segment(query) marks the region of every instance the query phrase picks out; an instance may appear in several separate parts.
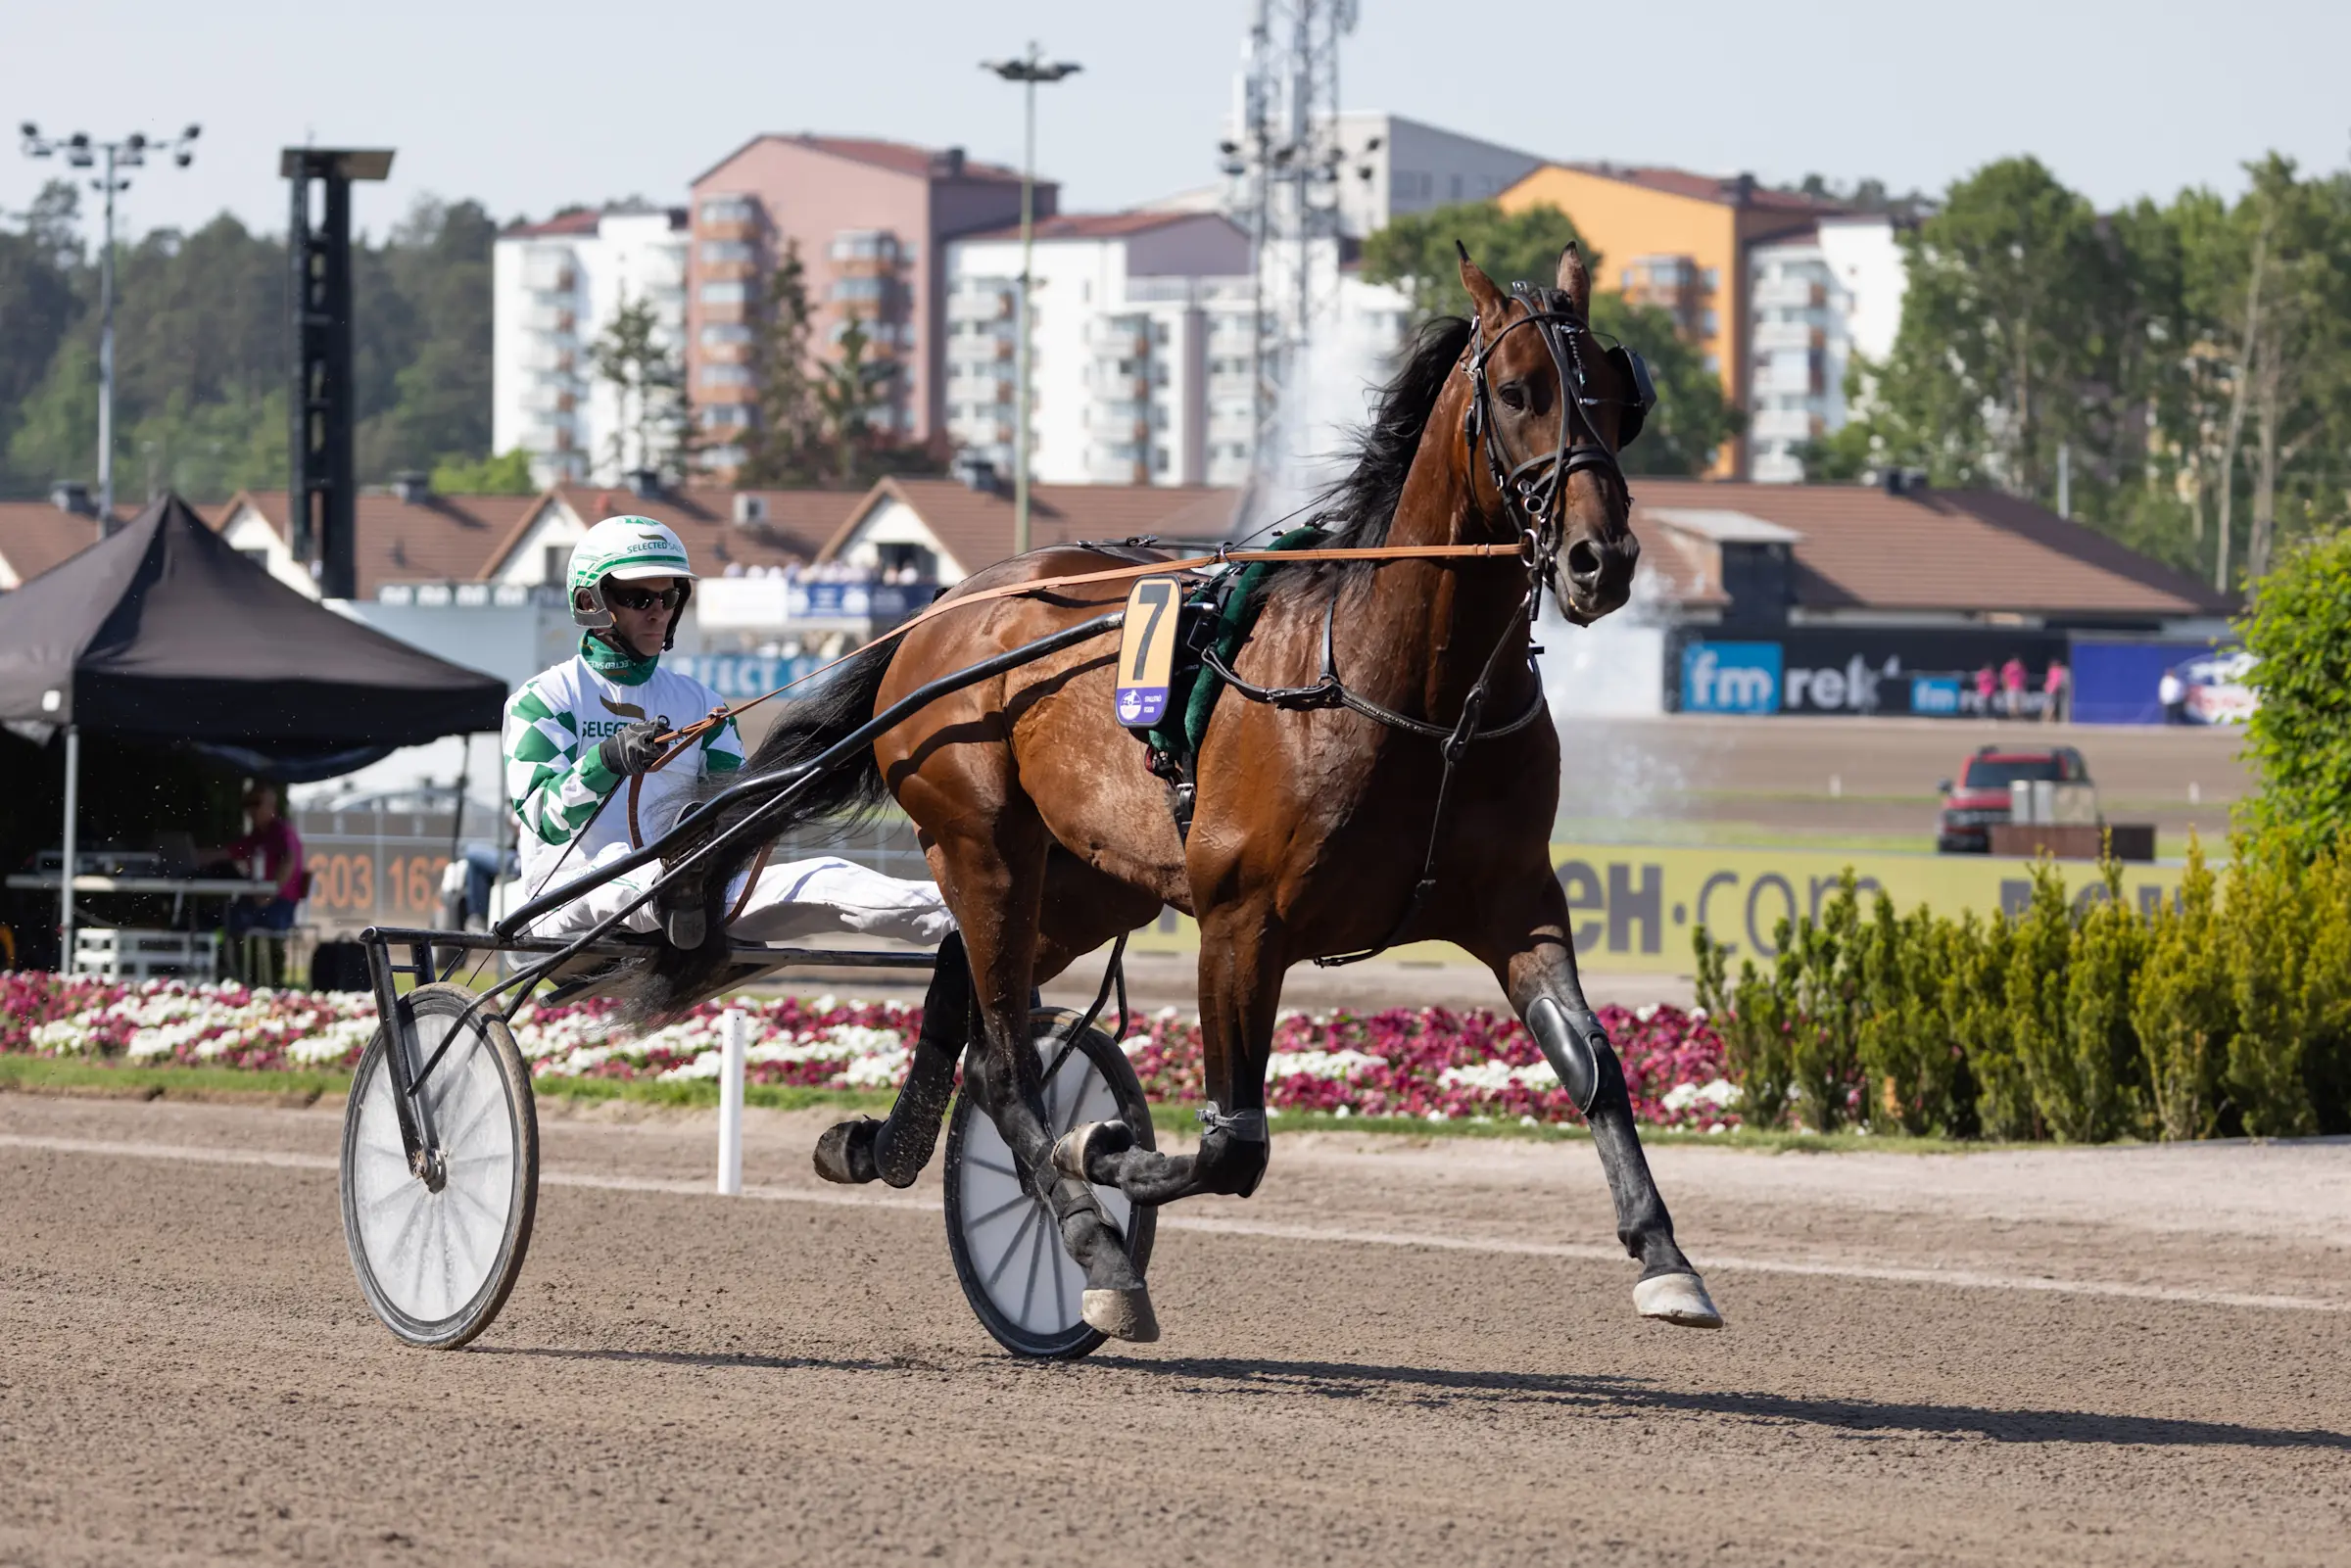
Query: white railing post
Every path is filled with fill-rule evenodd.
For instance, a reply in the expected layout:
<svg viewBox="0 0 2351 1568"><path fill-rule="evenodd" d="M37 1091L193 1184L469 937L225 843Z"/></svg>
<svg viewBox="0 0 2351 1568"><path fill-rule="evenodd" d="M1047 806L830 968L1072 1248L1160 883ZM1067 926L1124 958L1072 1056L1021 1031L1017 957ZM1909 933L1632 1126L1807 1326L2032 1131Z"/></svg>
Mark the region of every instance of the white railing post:
<svg viewBox="0 0 2351 1568"><path fill-rule="evenodd" d="M720 1195L740 1195L742 1188L742 1124L744 1099L745 1062L748 1021L745 1011L731 1008L722 1014L722 1068L720 1077L719 1143L717 1190Z"/></svg>

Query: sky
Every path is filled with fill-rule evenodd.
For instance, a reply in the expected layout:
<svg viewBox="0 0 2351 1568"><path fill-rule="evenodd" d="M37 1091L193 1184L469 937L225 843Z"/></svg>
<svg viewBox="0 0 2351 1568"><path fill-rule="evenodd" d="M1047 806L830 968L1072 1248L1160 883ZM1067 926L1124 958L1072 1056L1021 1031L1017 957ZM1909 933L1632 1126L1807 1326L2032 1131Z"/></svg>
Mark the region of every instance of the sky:
<svg viewBox="0 0 2351 1568"><path fill-rule="evenodd" d="M194 166L142 170L121 205L125 231L197 224L225 208L256 227L282 230L287 198L275 165L284 144L394 146L393 180L359 197L358 224L380 231L421 195L478 198L502 220L632 195L681 203L690 180L756 132L808 130L966 147L975 158L1019 162L1020 91L978 68L1033 40L1084 71L1039 92L1039 171L1062 181L1064 211L1109 210L1209 182L1253 0L1049 0L715 3L274 0L77 0L70 7L12 0L0 49L0 123L105 136L204 126ZM2275 147L2319 169L2351 163L2351 4L2343 0L2240 0L2222 11L2182 0L1976 0L1968 6L1877 0L1680 0L1668 7L1520 5L1468 9L1454 0L1361 0L1362 22L1341 54L1347 107L1390 111L1555 159L1661 164L1787 182L1812 171L1933 191L1995 157L2032 152L2103 208L2195 184L2237 190L2241 163ZM0 212L18 212L56 166L0 151Z"/></svg>

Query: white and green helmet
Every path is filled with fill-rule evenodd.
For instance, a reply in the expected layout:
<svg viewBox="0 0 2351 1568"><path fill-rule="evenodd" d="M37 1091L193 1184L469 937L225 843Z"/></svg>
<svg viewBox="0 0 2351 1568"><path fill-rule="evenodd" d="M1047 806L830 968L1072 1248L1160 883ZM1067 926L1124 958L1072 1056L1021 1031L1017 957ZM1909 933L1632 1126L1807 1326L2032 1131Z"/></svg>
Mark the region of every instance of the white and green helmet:
<svg viewBox="0 0 2351 1568"><path fill-rule="evenodd" d="M610 626L611 614L603 599L601 585L607 579L695 578L685 546L671 527L640 514L605 518L592 527L573 548L569 561L568 593L575 623L589 628Z"/></svg>

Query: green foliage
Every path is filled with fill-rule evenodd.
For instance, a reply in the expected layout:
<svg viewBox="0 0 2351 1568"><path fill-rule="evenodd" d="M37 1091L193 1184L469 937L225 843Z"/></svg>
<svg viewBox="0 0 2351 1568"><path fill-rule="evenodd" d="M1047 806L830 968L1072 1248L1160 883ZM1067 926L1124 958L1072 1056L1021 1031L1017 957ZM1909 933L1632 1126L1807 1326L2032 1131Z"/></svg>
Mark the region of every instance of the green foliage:
<svg viewBox="0 0 2351 1568"><path fill-rule="evenodd" d="M853 309L848 314L836 357L818 365L813 398L822 417L830 457L831 477L845 485L867 476L880 452L874 418L889 404L900 369L893 360L868 357L873 342Z"/></svg>
<svg viewBox="0 0 2351 1568"><path fill-rule="evenodd" d="M2304 1077L2305 927L2300 865L2275 847L2240 838L2227 878L2225 940L2237 1023L2227 1050L2226 1083L2240 1112L2245 1132L2258 1136L2295 1136L2315 1131L2315 1112Z"/></svg>
<svg viewBox="0 0 2351 1568"><path fill-rule="evenodd" d="M597 375L614 389L619 415L610 438L610 461L615 471L665 470L678 464L680 423L684 407L684 368L681 349L669 340L657 309L648 297L624 301L589 351Z"/></svg>
<svg viewBox="0 0 2351 1568"><path fill-rule="evenodd" d="M1553 285L1562 248L1578 243L1594 278L1605 276L1601 253L1584 244L1570 216L1555 208L1540 205L1512 214L1486 201L1444 207L1397 218L1364 242L1365 277L1399 287L1409 295L1418 319L1462 311L1468 305L1460 282L1457 239L1488 274L1506 287L1514 279ZM1615 292L1595 288L1591 308L1593 328L1637 349L1648 362L1660 400L1638 441L1622 454L1628 473L1690 476L1707 471L1719 448L1745 428L1744 412L1729 404L1717 374L1706 369L1702 353L1680 336L1670 313L1656 308L1631 305Z"/></svg>
<svg viewBox="0 0 2351 1568"><path fill-rule="evenodd" d="M2177 900L2158 909L2150 925L2146 960L2132 1004L2132 1022L2143 1059L2155 1131L2164 1140L2207 1137L2217 1130L2224 1092L2221 1077L2226 1046L2233 1025L2233 1005L2225 955L2218 937L2215 876L2205 862L2201 846L2191 832L2187 866Z"/></svg>
<svg viewBox="0 0 2351 1568"><path fill-rule="evenodd" d="M2261 700L2247 728L2246 751L2257 766L2261 785L2243 806L2245 822L2257 834L2306 858L2342 841L2351 824L2351 534L2339 533L2290 552L2279 566L2258 584L2249 612L2237 626L2256 661L2249 678Z"/></svg>
<svg viewBox="0 0 2351 1568"><path fill-rule="evenodd" d="M537 490L532 474L530 454L519 448L502 454L477 459L448 458L435 465L431 473L432 490L441 495L531 495Z"/></svg>
<svg viewBox="0 0 2351 1568"><path fill-rule="evenodd" d="M788 241L785 253L761 291L759 328L753 351L754 372L760 389L756 426L744 435L741 482L755 486L784 487L815 485L825 476L828 456L824 440L824 417L816 399L817 379L811 352L812 304L807 287L806 268L795 240Z"/></svg>
<svg viewBox="0 0 2351 1568"><path fill-rule="evenodd" d="M286 257L282 237L255 234L224 214L188 233L164 228L117 242L116 484L124 500L171 488L200 500L222 499L239 487L282 486L286 481L287 397ZM490 439L490 257L496 227L478 205L425 200L380 243L355 242L357 444L361 481L380 483L396 471L487 452ZM0 487L29 492L59 480L95 481L99 283L97 262L71 186L56 185L0 233Z"/></svg>

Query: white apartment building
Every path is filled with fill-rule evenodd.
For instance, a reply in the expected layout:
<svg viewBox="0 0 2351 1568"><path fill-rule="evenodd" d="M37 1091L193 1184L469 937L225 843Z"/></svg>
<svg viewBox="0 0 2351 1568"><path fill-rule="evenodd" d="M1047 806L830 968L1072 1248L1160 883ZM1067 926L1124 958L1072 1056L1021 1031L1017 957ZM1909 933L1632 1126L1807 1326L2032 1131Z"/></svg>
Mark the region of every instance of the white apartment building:
<svg viewBox="0 0 2351 1568"><path fill-rule="evenodd" d="M1384 112L1349 111L1338 116L1338 136L1344 160L1338 184L1341 232L1352 238L1363 238L1398 216L1462 203L1489 201L1545 163L1536 156Z"/></svg>
<svg viewBox="0 0 2351 1568"><path fill-rule="evenodd" d="M667 347L683 350L688 234L685 211L638 206L576 214L509 229L494 247L494 449L501 453L519 448L531 454L534 481L541 485L568 482L621 484L630 470L662 464L665 454L656 437L652 452L642 450L634 402L624 410L619 390L597 374L592 350L625 304L648 299L656 309Z"/></svg>
<svg viewBox="0 0 2351 1568"><path fill-rule="evenodd" d="M1881 362L1890 354L1898 325L1906 280L1895 223L1881 214L1820 219L1814 233L1753 246L1750 250L1750 473L1757 483L1801 483L1806 475L1798 448L1843 427L1848 416L1847 374L1856 356Z"/></svg>

